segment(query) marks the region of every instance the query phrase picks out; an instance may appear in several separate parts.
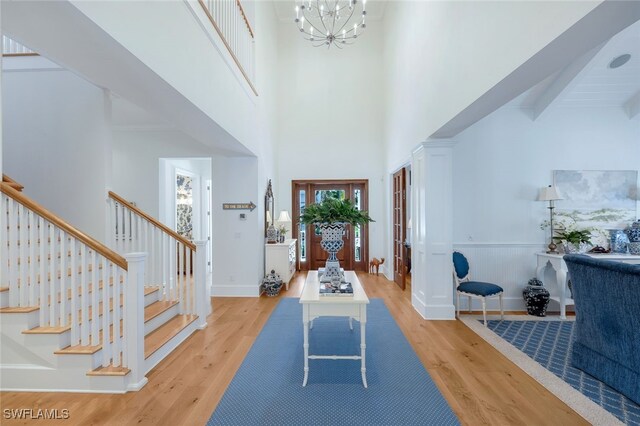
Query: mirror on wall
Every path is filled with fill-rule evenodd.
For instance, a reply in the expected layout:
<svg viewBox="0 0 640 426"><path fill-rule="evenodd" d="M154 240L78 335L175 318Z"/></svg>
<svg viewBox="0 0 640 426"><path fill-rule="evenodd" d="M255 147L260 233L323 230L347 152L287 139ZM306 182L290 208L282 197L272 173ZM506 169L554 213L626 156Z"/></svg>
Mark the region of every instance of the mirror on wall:
<svg viewBox="0 0 640 426"><path fill-rule="evenodd" d="M267 237L267 232L270 225L273 225L274 217L274 199L273 195L271 179L269 179L266 193L265 198L265 221L264 227L265 237Z"/></svg>

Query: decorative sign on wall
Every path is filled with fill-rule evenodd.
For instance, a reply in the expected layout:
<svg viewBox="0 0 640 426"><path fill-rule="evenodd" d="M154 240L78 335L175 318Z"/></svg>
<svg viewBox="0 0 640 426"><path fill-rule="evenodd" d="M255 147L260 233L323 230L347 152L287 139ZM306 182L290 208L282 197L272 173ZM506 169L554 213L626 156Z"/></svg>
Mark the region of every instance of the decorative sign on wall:
<svg viewBox="0 0 640 426"><path fill-rule="evenodd" d="M223 209L226 210L248 210L252 211L257 207L254 203L250 201L249 203L223 203Z"/></svg>

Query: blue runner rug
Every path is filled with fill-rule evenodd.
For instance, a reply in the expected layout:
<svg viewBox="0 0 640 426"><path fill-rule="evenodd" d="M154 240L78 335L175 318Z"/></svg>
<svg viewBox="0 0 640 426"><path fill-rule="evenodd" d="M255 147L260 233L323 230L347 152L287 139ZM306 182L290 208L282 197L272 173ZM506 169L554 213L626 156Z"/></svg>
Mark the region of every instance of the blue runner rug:
<svg viewBox="0 0 640 426"><path fill-rule="evenodd" d="M368 388L363 388L360 370L360 361L346 360L309 360L310 372L307 386L303 388L303 342L302 309L298 299L282 298L250 350L207 424L214 425L458 425L457 419L387 309L382 300L372 299L367 311L366 342L366 360ZM354 320L354 331L349 330L348 318L324 317L315 320L310 335L310 354L324 354L347 355L360 354L360 325Z"/></svg>
<svg viewBox="0 0 640 426"><path fill-rule="evenodd" d="M628 425L640 425L640 406L605 384L591 376L571 366L570 358L575 322L571 321L504 321L490 320L487 325L491 330L587 397L608 411L624 423Z"/></svg>

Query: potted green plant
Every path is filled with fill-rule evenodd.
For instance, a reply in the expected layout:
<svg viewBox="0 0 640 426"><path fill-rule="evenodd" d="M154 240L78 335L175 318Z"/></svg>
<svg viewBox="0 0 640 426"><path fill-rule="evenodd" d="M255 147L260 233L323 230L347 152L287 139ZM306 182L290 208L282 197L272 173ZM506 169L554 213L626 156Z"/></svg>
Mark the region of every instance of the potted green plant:
<svg viewBox="0 0 640 426"><path fill-rule="evenodd" d="M300 223L307 225L310 224L315 224L320 227L322 234L321 247L330 254L327 260L324 273L320 278L320 282L339 282L343 280L338 259L336 255L344 245L343 236L346 224L357 225L363 225L373 221L367 212L359 210L350 200L331 197L327 197L322 202L306 206L300 218Z"/></svg>
<svg viewBox="0 0 640 426"><path fill-rule="evenodd" d="M313 204L306 206L300 218L300 222L304 224L350 224L354 225L361 224L365 224L369 222L373 222L367 211L360 211L350 200L344 199L341 200L333 197L327 197L320 203Z"/></svg>
<svg viewBox="0 0 640 426"><path fill-rule="evenodd" d="M285 226L284 225L280 225L278 229L279 241L280 243L284 243L284 242L286 238L286 233L288 232Z"/></svg>
<svg viewBox="0 0 640 426"><path fill-rule="evenodd" d="M564 229L566 230L557 231L554 239L562 243L564 248L565 253L583 253L590 249L591 245L592 245L591 240L592 229L576 229L570 230Z"/></svg>

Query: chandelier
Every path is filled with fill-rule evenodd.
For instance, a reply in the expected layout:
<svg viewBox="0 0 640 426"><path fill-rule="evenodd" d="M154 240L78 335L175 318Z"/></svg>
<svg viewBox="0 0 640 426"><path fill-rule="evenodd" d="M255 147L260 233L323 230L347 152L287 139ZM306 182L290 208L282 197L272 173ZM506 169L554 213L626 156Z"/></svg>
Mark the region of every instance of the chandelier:
<svg viewBox="0 0 640 426"><path fill-rule="evenodd" d="M303 0L295 5L296 16L295 21L304 38L312 43L316 47L334 45L341 49L343 45L352 44L366 27L365 21L366 13L366 0ZM361 3L361 12L355 11Z"/></svg>

